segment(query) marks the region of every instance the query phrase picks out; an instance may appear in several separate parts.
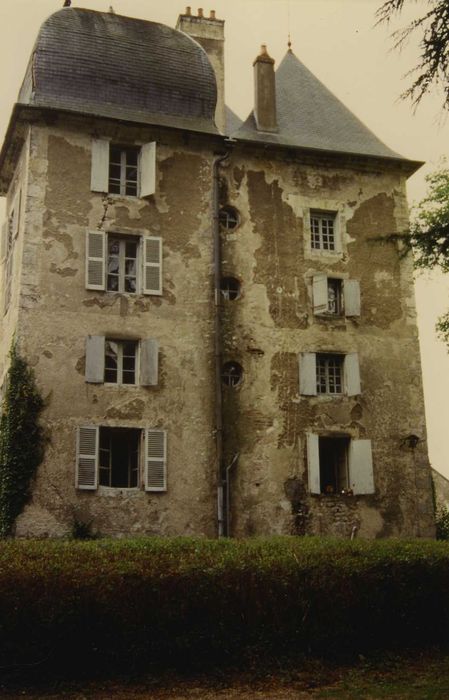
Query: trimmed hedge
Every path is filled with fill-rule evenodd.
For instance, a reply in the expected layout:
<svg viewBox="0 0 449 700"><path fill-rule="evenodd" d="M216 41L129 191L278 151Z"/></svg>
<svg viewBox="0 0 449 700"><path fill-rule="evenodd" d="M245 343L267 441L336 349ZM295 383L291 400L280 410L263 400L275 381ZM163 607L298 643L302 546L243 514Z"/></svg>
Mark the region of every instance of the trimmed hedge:
<svg viewBox="0 0 449 700"><path fill-rule="evenodd" d="M87 673L100 669L123 670L171 667L200 669L244 659L313 654L350 655L384 649L420 648L449 641L449 544L419 541L352 542L326 539L286 538L211 541L182 538L171 539L101 540L89 542L11 541L0 543L0 667L36 667L72 674Z"/></svg>

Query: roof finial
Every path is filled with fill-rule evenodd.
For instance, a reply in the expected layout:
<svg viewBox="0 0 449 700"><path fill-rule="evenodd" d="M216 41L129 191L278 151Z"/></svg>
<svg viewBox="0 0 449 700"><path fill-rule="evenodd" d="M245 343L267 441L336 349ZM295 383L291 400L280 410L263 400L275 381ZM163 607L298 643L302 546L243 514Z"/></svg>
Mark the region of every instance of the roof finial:
<svg viewBox="0 0 449 700"><path fill-rule="evenodd" d="M115 14L115 11L112 5L110 5L109 8L109 13L114 14Z"/></svg>
<svg viewBox="0 0 449 700"><path fill-rule="evenodd" d="M64 8L72 6L71 5L71 0L65 0L63 6Z"/></svg>
<svg viewBox="0 0 449 700"><path fill-rule="evenodd" d="M288 50L291 54L292 52L291 46L292 46L290 31L288 34Z"/></svg>

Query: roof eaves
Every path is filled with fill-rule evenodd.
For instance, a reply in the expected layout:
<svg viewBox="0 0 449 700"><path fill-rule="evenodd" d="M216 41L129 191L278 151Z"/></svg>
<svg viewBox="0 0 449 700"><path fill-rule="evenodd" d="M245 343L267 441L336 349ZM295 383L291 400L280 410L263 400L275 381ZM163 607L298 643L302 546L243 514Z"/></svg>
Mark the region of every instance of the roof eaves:
<svg viewBox="0 0 449 700"><path fill-rule="evenodd" d="M411 160L398 155L397 157L391 156L346 151L327 149L321 149L279 142L274 141L272 138L264 140L263 138L238 136L237 134L233 134L230 139L235 143L243 143L261 146L267 149L280 149L288 151L304 152L308 154L327 155L342 157L356 158L360 160L366 159L377 161L400 164L405 167L408 178L412 175L425 164L425 161ZM272 133L266 136L273 137Z"/></svg>

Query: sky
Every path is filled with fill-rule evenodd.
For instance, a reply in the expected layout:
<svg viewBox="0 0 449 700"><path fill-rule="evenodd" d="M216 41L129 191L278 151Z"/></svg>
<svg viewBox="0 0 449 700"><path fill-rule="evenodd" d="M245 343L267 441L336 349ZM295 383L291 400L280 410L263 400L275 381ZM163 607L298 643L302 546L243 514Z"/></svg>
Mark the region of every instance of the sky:
<svg viewBox="0 0 449 700"><path fill-rule="evenodd" d="M399 97L409 84L406 74L415 66L419 55L417 38L411 40L401 52L392 50L391 31L405 25L407 21L423 14L428 7L428 2L409 0L406 12L390 27L375 27L375 12L383 0L209 0L191 6L195 15L202 4L206 17L213 8L218 18L225 20L226 53L225 58L226 81L225 86L227 104L243 119L251 111L253 99L253 82L252 63L263 42L278 66L286 51L289 33L294 53L318 78L386 144L406 157L427 162L408 182L408 195L411 206L424 197L426 191L425 176L436 169L449 154L449 115L443 114L441 93L434 89L414 112L410 102L401 101ZM447 434L449 426L449 356L447 347L437 339L434 327L437 319L449 306L449 275L426 273L416 278L416 293L426 409L429 453L432 466L449 478L449 442ZM64 0L0 0L0 137L2 141L39 27L48 15L62 7ZM182 0L72 0L72 6L108 11L111 3L116 13L164 23L175 27L178 15L186 10ZM0 219L4 214L3 203L0 198Z"/></svg>

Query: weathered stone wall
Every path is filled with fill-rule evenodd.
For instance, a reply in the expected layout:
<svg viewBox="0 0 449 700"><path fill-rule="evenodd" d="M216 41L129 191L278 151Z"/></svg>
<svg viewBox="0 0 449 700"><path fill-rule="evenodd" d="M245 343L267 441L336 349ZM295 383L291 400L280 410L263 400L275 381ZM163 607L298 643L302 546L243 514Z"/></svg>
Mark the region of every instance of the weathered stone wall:
<svg viewBox="0 0 449 700"><path fill-rule="evenodd" d="M449 508L449 480L443 475L436 470L432 468L432 477L434 485L436 502L437 506L441 508L442 507Z"/></svg>
<svg viewBox="0 0 449 700"><path fill-rule="evenodd" d="M8 263L7 258L7 243L8 233L4 228L2 234L0 277L0 288L3 292L0 296L0 312L2 320L0 327L0 387L4 384L5 375L9 366L9 352L16 333L18 321L20 297L23 281L21 274L23 257L25 223L28 214L27 207L29 151L29 142L27 138L16 165L15 172L7 195L5 208L6 216L5 226L8 227L13 224L10 220L14 208L18 209L17 215L17 232L12 238L12 260L11 273L12 279L10 300L6 309L5 304L5 288Z"/></svg>
<svg viewBox="0 0 449 700"><path fill-rule="evenodd" d="M269 533L330 534L349 537L355 527L360 536L433 536L433 524L429 466L423 440L413 449L403 440L412 433L425 440L425 425L411 260L400 256L396 243L375 240L403 229L407 220L404 175L397 166L315 158L296 162L290 154L269 158L235 149L230 165L223 171L225 199L240 211L241 225L223 238L225 272L242 280L241 299L225 302L225 359L239 362L245 371L242 384L225 390L225 443L228 461L235 452L241 453L231 482L232 528L234 535ZM341 434L372 441L375 494L367 496L309 495L305 437L307 431L329 436ZM361 396L300 396L299 389L298 353L317 352L358 352L362 387ZM311 294L312 276L321 271L361 281L361 316L352 318L324 318L313 315ZM337 211L343 247L340 254L311 251L307 210Z"/></svg>
<svg viewBox="0 0 449 700"><path fill-rule="evenodd" d="M46 400L43 421L50 437L45 460L39 470L31 502L17 521L17 536L59 536L69 533L75 520L92 523L93 529L107 535L144 534L165 535L188 534L214 536L216 529L213 332L213 298L211 212L212 148L204 148L198 140L188 144L185 139L155 131L97 124L95 128L67 124L58 126L35 125L31 128L29 181L19 326L20 347L36 371L37 382ZM99 488L93 492L75 490L76 427L91 424L114 427L163 428L168 432L168 489L166 493L147 493L142 489ZM163 296L151 296L90 291L85 288L86 231L99 229L114 232L160 235L163 239ZM149 201L131 197L105 196L90 191L91 163L91 135L110 137L117 143L137 143L157 140L157 192ZM89 334L110 337L157 338L160 346L158 387L118 386L85 383L85 340Z"/></svg>

